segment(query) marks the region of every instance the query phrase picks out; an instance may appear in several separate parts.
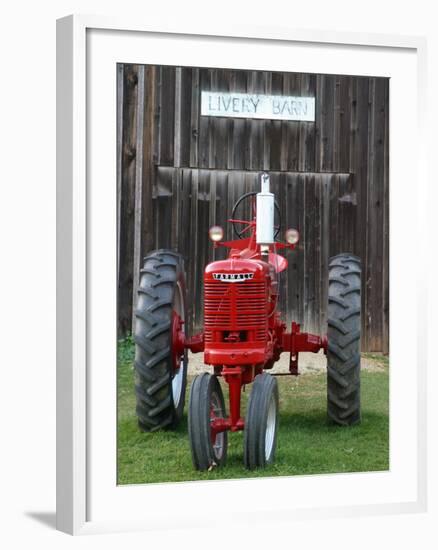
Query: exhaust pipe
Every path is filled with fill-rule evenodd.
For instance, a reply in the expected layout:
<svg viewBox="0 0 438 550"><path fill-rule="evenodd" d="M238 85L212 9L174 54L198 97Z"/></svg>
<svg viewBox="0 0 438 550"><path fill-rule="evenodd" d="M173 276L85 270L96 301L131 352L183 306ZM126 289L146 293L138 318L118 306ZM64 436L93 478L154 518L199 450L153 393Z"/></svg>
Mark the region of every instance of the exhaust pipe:
<svg viewBox="0 0 438 550"><path fill-rule="evenodd" d="M265 172L261 174L261 191L257 194L256 201L257 212L256 215L256 241L261 247L262 254L269 250L269 245L274 244L274 196L270 191L270 176Z"/></svg>

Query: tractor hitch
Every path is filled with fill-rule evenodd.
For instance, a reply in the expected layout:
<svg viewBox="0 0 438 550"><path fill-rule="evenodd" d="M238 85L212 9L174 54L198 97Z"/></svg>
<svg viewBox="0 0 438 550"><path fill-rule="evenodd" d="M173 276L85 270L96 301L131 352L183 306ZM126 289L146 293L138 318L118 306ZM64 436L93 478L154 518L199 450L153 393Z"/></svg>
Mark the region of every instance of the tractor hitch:
<svg viewBox="0 0 438 550"><path fill-rule="evenodd" d="M290 351L289 369L290 375L299 375L298 366L298 358L300 352L309 352L318 353L322 348L326 354L327 352L327 336L322 337L301 331L300 323L292 322L290 333L283 333L282 344L283 351Z"/></svg>
<svg viewBox="0 0 438 550"><path fill-rule="evenodd" d="M204 351L204 335L202 332L191 337L186 337L184 327L185 321L173 310L172 321L172 349L174 370L178 369L180 365L180 361L183 356L186 349L190 350L193 353L198 353Z"/></svg>

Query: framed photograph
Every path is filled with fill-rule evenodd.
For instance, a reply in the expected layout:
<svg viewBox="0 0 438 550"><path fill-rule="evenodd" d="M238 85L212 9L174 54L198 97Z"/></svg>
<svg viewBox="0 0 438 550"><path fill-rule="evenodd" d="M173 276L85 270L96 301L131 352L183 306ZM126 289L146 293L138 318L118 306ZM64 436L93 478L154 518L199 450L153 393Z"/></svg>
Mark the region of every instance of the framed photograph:
<svg viewBox="0 0 438 550"><path fill-rule="evenodd" d="M425 179L422 175L424 42L418 38L332 34L272 29L168 29L91 17L72 16L58 21L58 150L57 519L59 529L73 534L103 531L213 525L215 520L207 501L246 521L420 511L426 509L425 396L426 362L418 339L425 294L416 284L424 257L416 242L422 239Z"/></svg>

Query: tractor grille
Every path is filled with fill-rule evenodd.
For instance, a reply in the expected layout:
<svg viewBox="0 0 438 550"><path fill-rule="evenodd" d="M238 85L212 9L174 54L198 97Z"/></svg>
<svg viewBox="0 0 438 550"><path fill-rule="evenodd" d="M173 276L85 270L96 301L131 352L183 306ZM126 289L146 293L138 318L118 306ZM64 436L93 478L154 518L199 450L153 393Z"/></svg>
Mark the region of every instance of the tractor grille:
<svg viewBox="0 0 438 550"><path fill-rule="evenodd" d="M204 308L205 342L221 341L218 334L228 331L244 332L253 341L266 341L267 328L266 297L266 283L257 281L247 281L240 283L227 283L215 281L214 282L206 281L205 286Z"/></svg>

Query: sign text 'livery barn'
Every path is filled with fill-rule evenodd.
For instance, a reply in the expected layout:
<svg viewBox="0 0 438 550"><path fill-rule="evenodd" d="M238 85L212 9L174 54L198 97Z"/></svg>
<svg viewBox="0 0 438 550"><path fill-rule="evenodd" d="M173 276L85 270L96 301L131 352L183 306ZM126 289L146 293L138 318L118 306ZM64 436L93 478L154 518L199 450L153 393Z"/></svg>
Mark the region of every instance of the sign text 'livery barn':
<svg viewBox="0 0 438 550"><path fill-rule="evenodd" d="M281 120L304 121L314 122L315 118L315 99L312 97L300 97L277 95L269 95L238 93L216 92L202 91L201 98L201 116L231 117Z"/></svg>

